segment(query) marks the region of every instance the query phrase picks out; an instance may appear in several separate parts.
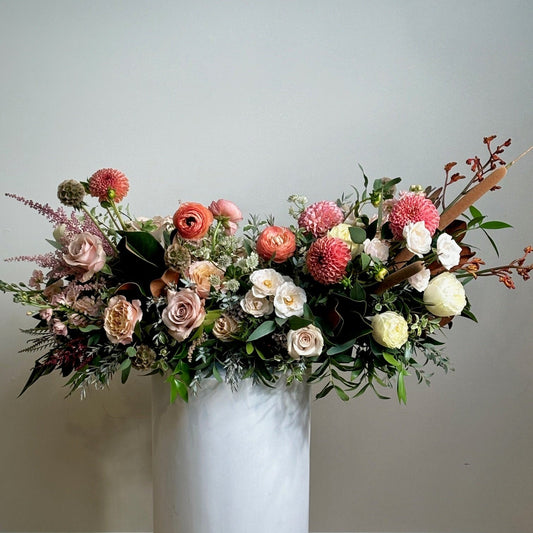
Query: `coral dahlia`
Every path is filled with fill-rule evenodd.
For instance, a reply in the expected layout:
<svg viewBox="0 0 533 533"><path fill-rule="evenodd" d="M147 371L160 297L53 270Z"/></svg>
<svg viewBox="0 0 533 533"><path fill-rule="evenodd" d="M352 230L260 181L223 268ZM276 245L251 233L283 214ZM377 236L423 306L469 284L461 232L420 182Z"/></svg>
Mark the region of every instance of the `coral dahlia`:
<svg viewBox="0 0 533 533"><path fill-rule="evenodd" d="M439 224L440 218L439 214L434 204L424 194L410 193L404 193L398 200L392 208L388 218L390 227L396 240L403 240L403 229L410 223L416 223L422 221L432 237Z"/></svg>
<svg viewBox="0 0 533 533"><path fill-rule="evenodd" d="M312 277L318 282L324 284L333 284L339 282L345 274L347 266L351 258L351 254L349 246L339 238L329 237L322 237L313 243L310 247L306 257L306 261L307 267Z"/></svg>
<svg viewBox="0 0 533 533"><path fill-rule="evenodd" d="M344 221L344 214L341 208L331 201L320 201L309 206L303 211L298 220L298 225L306 231L313 234L316 237L320 237L326 234L330 229Z"/></svg>
<svg viewBox="0 0 533 533"><path fill-rule="evenodd" d="M90 195L98 198L100 202L113 200L117 203L121 201L127 194L129 189L129 182L127 177L121 172L115 169L105 168L97 171L88 180Z"/></svg>

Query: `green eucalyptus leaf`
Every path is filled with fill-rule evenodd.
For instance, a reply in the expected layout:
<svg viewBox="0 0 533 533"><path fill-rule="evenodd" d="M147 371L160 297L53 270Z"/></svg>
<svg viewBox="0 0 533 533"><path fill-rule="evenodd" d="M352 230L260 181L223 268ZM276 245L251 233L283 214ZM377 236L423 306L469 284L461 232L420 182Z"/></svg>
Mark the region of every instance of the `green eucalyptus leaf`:
<svg viewBox="0 0 533 533"><path fill-rule="evenodd" d="M274 320L270 320L262 323L251 333L246 342L251 342L258 339L263 337L273 332L276 328L276 324Z"/></svg>
<svg viewBox="0 0 533 533"><path fill-rule="evenodd" d="M366 233L366 231L362 228L354 226L350 226L349 229L350 237L353 242L357 244L362 244L365 240L367 238Z"/></svg>

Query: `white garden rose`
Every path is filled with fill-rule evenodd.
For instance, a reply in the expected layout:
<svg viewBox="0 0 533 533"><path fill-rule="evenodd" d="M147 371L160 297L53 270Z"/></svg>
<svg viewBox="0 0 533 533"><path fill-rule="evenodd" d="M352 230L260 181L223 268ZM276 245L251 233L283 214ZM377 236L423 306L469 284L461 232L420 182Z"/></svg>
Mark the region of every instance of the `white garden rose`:
<svg viewBox="0 0 533 533"><path fill-rule="evenodd" d="M302 288L298 287L291 281L285 281L277 290L274 299L274 305L276 316L283 318L288 318L291 316L302 316L304 312L304 305L307 301L307 297L304 290Z"/></svg>
<svg viewBox="0 0 533 533"><path fill-rule="evenodd" d="M253 272L250 276L250 281L252 284L252 291L254 296L262 298L275 295L277 288L283 284L285 280L283 276L273 269L261 269Z"/></svg>
<svg viewBox="0 0 533 533"><path fill-rule="evenodd" d="M252 290L249 290L240 302L241 308L247 313L257 318L267 315L272 313L274 309L272 302L266 298L254 296Z"/></svg>
<svg viewBox="0 0 533 533"><path fill-rule="evenodd" d="M373 260L378 260L384 263L388 260L389 256L389 245L385 242L377 238L373 238L372 240L366 239L363 243L363 250L367 255L371 256Z"/></svg>
<svg viewBox="0 0 533 533"><path fill-rule="evenodd" d="M415 223L408 223L403 229L403 236L406 240L406 246L408 250L419 257L422 257L430 251L432 239L430 232L426 227L424 221L420 221Z"/></svg>
<svg viewBox="0 0 533 533"><path fill-rule="evenodd" d="M422 270L407 279L410 285L419 292L423 292L427 287L431 276L431 272L428 268L423 268Z"/></svg>
<svg viewBox="0 0 533 533"><path fill-rule="evenodd" d="M327 236L337 238L343 241L350 249L351 254L352 258L353 258L360 254L363 249L363 244L358 244L353 242L350 235L350 229L351 225L346 223L340 223L332 228L328 231Z"/></svg>
<svg viewBox="0 0 533 533"><path fill-rule="evenodd" d="M408 324L401 314L391 311L386 312L373 316L371 321L372 329L372 335L375 341L388 348L399 348L407 342L408 338Z"/></svg>
<svg viewBox="0 0 533 533"><path fill-rule="evenodd" d="M459 264L460 260L461 248L453 238L448 233L442 233L437 240L437 253L439 262L448 270Z"/></svg>
<svg viewBox="0 0 533 533"><path fill-rule="evenodd" d="M287 350L290 356L296 359L302 357L311 357L320 355L324 345L324 340L320 329L311 324L297 330L290 330L287 335Z"/></svg>
<svg viewBox="0 0 533 533"><path fill-rule="evenodd" d="M429 312L438 317L447 317L457 315L461 313L466 304L466 297L464 288L460 281L451 272L444 272L431 280L423 295L424 304Z"/></svg>

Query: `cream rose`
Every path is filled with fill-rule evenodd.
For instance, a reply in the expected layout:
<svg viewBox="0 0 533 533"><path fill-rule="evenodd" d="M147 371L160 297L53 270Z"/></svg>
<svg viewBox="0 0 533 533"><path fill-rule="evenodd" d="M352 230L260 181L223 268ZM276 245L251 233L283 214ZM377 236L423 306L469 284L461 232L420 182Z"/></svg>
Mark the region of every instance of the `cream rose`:
<svg viewBox="0 0 533 533"><path fill-rule="evenodd" d="M373 316L371 321L372 331L372 335L375 341L388 348L399 348L407 342L408 338L408 324L401 314L391 311L386 312Z"/></svg>
<svg viewBox="0 0 533 533"><path fill-rule="evenodd" d="M162 313L162 318L163 322L167 327L170 335L180 342L186 339L191 334L192 330L200 326L205 318L206 312L202 301L195 291L187 288L179 291L167 291L167 306Z"/></svg>
<svg viewBox="0 0 533 533"><path fill-rule="evenodd" d="M285 282L285 278L283 276L273 269L261 269L253 272L250 276L250 281L253 285L251 290L254 296L262 298L275 295L277 289Z"/></svg>
<svg viewBox="0 0 533 533"><path fill-rule="evenodd" d="M240 301L240 305L243 310L247 313L257 318L262 317L268 315L272 313L274 309L272 302L268 298L254 296L252 289L246 293L244 298Z"/></svg>
<svg viewBox="0 0 533 533"><path fill-rule="evenodd" d="M332 228L327 232L327 236L337 238L343 241L350 249L351 254L352 258L353 258L360 254L363 249L363 245L361 244L354 243L351 238L349 228L350 230L351 225L346 223L342 223L337 225Z"/></svg>
<svg viewBox="0 0 533 533"><path fill-rule="evenodd" d="M439 262L448 270L459 264L460 260L461 248L453 238L448 233L442 233L437 240L437 253Z"/></svg>
<svg viewBox="0 0 533 533"><path fill-rule="evenodd" d="M274 299L274 305L276 316L283 318L288 318L291 316L302 316L304 312L304 305L307 301L307 297L305 292L302 288L298 287L291 281L285 281L277 290Z"/></svg>
<svg viewBox="0 0 533 533"><path fill-rule="evenodd" d="M222 315L214 322L213 331L212 329L213 335L223 342L227 342L231 341L233 337L238 330L239 329L239 325L237 321L231 317L226 315Z"/></svg>
<svg viewBox="0 0 533 533"><path fill-rule="evenodd" d="M290 330L287 335L287 350L290 356L296 359L302 357L311 357L320 355L324 345L324 340L320 329L311 324L297 330Z"/></svg>
<svg viewBox="0 0 533 533"><path fill-rule="evenodd" d="M200 298L208 298L212 285L213 278L222 280L225 272L210 261L198 261L192 263L187 270L187 278L194 282L196 286L195 289ZM220 282L213 286L217 290L220 286Z"/></svg>
<svg viewBox="0 0 533 533"><path fill-rule="evenodd" d="M419 257L422 257L430 251L432 239L430 232L426 227L424 221L419 221L419 222L407 224L403 229L403 236L406 240L406 246L408 250Z"/></svg>
<svg viewBox="0 0 533 533"><path fill-rule="evenodd" d="M424 292L423 299L425 306L429 312L438 317L447 317L457 315L461 313L466 304L466 296L464 288L460 281L451 272L444 272L431 280Z"/></svg>
<svg viewBox="0 0 533 533"><path fill-rule="evenodd" d="M363 244L363 250L367 255L371 256L373 260L378 260L384 263L388 260L389 256L389 245L385 242L377 238L373 238L372 240L366 239Z"/></svg>
<svg viewBox="0 0 533 533"><path fill-rule="evenodd" d="M135 326L142 318L141 302L137 299L130 302L122 295L115 296L110 299L107 307L104 311L104 329L109 340L114 344L130 344L134 338L132 338Z"/></svg>
<svg viewBox="0 0 533 533"><path fill-rule="evenodd" d="M106 260L106 256L100 237L85 232L75 236L69 244L66 253L63 254L63 260L69 265L82 274L80 280L83 282L88 281L93 275L104 267Z"/></svg>

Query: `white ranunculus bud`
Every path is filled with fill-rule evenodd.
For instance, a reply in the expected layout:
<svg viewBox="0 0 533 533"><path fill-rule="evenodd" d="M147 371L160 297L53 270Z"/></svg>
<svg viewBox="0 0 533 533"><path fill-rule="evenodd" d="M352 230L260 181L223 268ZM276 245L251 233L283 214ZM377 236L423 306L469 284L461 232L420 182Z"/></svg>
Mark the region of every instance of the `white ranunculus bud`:
<svg viewBox="0 0 533 533"><path fill-rule="evenodd" d="M461 248L452 237L452 236L446 233L442 233L437 240L437 251L438 259L443 266L448 270L459 264L460 260Z"/></svg>
<svg viewBox="0 0 533 533"><path fill-rule="evenodd" d="M419 257L423 257L423 255L428 253L431 249L432 236L426 227L424 221L420 221L415 223L410 223L405 226L403 230L403 235L406 240L406 246L408 250Z"/></svg>
<svg viewBox="0 0 533 533"><path fill-rule="evenodd" d="M401 314L391 311L386 312L373 316L371 321L372 329L372 335L375 341L388 348L399 348L407 342L408 338L408 324Z"/></svg>
<svg viewBox="0 0 533 533"><path fill-rule="evenodd" d="M317 356L321 354L324 344L324 340L320 329L311 324L297 330L290 330L287 335L287 350L290 356L296 359L302 357L308 357Z"/></svg>
<svg viewBox="0 0 533 533"><path fill-rule="evenodd" d="M444 272L431 280L426 289L423 296L424 303L429 312L438 317L445 317L454 316L461 313L466 304L466 297L464 288L460 281L451 272Z"/></svg>

